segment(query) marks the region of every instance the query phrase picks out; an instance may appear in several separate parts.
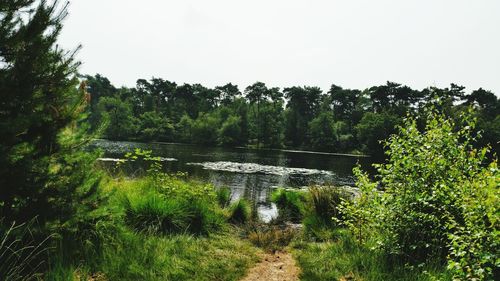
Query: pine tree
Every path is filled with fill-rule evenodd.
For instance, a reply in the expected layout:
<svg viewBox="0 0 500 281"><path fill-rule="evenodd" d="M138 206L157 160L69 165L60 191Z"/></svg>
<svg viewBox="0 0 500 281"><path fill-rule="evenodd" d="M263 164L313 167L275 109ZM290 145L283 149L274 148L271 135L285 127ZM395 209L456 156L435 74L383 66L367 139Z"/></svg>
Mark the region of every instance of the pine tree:
<svg viewBox="0 0 500 281"><path fill-rule="evenodd" d="M1 0L0 5L0 217L8 221L26 221L36 216L42 222L64 222L74 217L77 208L95 193L98 178L90 172L95 156L82 151L81 147L85 140L83 112L88 101L84 83L78 88L76 73L79 63L74 60L75 51L67 52L57 46L56 41L62 27L62 22L67 14L67 4L62 4L57 1L17 0Z"/></svg>

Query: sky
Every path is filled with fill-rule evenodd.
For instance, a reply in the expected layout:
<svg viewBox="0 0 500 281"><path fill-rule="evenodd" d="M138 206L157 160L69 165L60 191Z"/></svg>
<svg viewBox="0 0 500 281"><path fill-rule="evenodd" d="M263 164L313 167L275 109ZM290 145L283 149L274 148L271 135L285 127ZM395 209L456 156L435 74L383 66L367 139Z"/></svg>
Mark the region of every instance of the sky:
<svg viewBox="0 0 500 281"><path fill-rule="evenodd" d="M212 87L230 82L238 84L241 90L258 80L274 87L303 86L318 86L326 91L332 83L347 88L361 89L391 81L420 89L430 86L447 87L451 82L465 86L469 91L481 87L500 95L500 1L496 0L249 0L140 0L74 0L70 2L69 11L59 42L64 48L71 49L81 43L83 47L76 57L83 62L80 73L105 75L116 86L134 86L137 79L158 77L179 83L198 83Z"/></svg>

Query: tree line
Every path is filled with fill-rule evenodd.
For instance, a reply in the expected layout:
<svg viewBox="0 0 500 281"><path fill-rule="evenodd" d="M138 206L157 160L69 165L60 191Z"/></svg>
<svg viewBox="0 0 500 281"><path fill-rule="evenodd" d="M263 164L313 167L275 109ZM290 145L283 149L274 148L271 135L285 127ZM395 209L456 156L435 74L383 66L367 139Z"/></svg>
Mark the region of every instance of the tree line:
<svg viewBox="0 0 500 281"><path fill-rule="evenodd" d="M453 84L446 88L429 87L422 90L416 90L404 85L392 82L362 90L349 89L333 84L325 94L319 87L297 86L284 88L270 87L262 82L256 82L241 91L238 86L231 83L213 88L206 87L200 84L178 84L161 78L139 79L133 88L117 88L105 77L98 74L84 76L87 84L87 91L91 94L90 119L93 128L97 129L103 124L107 125L102 135L110 140L170 141L208 145L235 146L251 146L261 148L287 148L310 149L329 152L349 152L383 155L383 148L380 142L395 132L395 128L407 114L420 115L430 105L437 107L450 117L457 117L471 106L478 121L477 131L483 134L481 145L491 144L494 151L498 150L500 135L500 101L495 94L481 88L466 94L464 86Z"/></svg>

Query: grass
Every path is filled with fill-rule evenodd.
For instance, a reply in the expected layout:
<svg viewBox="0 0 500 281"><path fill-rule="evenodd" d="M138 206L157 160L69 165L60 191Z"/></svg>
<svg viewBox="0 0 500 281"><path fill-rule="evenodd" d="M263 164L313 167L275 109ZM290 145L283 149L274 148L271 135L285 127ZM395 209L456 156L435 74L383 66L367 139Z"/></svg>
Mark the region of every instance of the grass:
<svg viewBox="0 0 500 281"><path fill-rule="evenodd" d="M219 205L221 208L225 208L229 206L231 201L232 193L229 187L222 187L217 189L216 190L216 195L217 201Z"/></svg>
<svg viewBox="0 0 500 281"><path fill-rule="evenodd" d="M292 252L302 270L301 276L301 280L307 281L330 280L363 280L378 281L405 280L409 281L452 280L442 266L410 267L390 259L379 251L372 249L368 246L359 245L350 235L345 229L339 229L334 232L335 239L327 242L310 242L305 240L292 243Z"/></svg>
<svg viewBox="0 0 500 281"><path fill-rule="evenodd" d="M419 266L411 266L403 264L399 260L389 257L386 252L380 249L375 241L367 241L362 245L355 240L348 230L339 225L337 221L342 221L342 214L339 210L339 205L343 200L351 198L352 195L340 189L333 187L310 187L307 191L278 189L272 194L272 199L277 205L279 209L280 220L301 221L303 225L302 235L287 239L286 230L276 226L258 227L253 230L249 231L248 237L255 245L272 250L280 245L285 246L289 243L288 249L292 252L302 270L301 280L375 280L406 280L410 281L453 280L443 265L432 266L432 262Z"/></svg>
<svg viewBox="0 0 500 281"><path fill-rule="evenodd" d="M452 280L441 266L411 267L390 259L375 247L375 243L360 245L348 232L327 219L338 214L337 206L343 195L327 188L313 188L308 192L279 189L273 195L273 200L279 206L281 218L269 224L262 224L251 219L252 209L249 202L241 200L229 205L226 200L229 196L224 192L218 192L211 186L201 183L173 177L164 178L118 179L109 178L102 182L101 189L108 199L98 211L106 214L92 226L91 238L72 241L61 240L60 251L53 254L49 261L50 269L43 279L48 281L71 280L92 280L97 281L120 280L144 280L148 281L165 280L239 280L258 260L259 247L266 251L273 252L284 248L293 254L302 270L301 280L407 280L411 281ZM285 217L292 220L304 222L303 232L282 222ZM68 254L71 247L78 249L78 255Z"/></svg>
<svg viewBox="0 0 500 281"><path fill-rule="evenodd" d="M109 212L109 219L98 222L94 227L94 239L73 247L80 248L78 259L69 256L63 251L54 254L51 258L51 268L43 279L49 281L70 280L239 280L258 259L259 250L248 241L241 238L237 229L226 222L228 218L224 216L225 211L219 206L214 188L206 184L173 178L166 178L161 181L153 181L147 178L135 179L108 179L101 186L102 191L108 195L108 201L102 208ZM58 248L64 249L69 247L67 242Z"/></svg>
<svg viewBox="0 0 500 281"><path fill-rule="evenodd" d="M48 242L51 237L50 236L40 240L36 238L32 230L37 229L32 227L36 220L31 220L30 222L19 224L13 223L8 226L3 224L3 220L0 220L0 275L3 280L27 280L36 275L44 263L43 257L49 250Z"/></svg>
<svg viewBox="0 0 500 281"><path fill-rule="evenodd" d="M304 231L308 237L321 241L325 241L332 238L333 233L332 230L339 226L338 225L337 221L342 220L342 215L339 210L339 206L343 200L348 199L350 195L341 189L333 186L313 186L308 189L307 199L305 205L305 210L304 217L302 222L304 226Z"/></svg>
<svg viewBox="0 0 500 281"><path fill-rule="evenodd" d="M125 229L120 229L113 239L106 241L98 265L89 268L86 264L81 264L76 267L72 265L57 264L45 280L51 281L64 280L86 280L99 275L105 280L237 280L243 276L248 268L258 260L257 251L249 242L239 239L238 235L229 231L213 235L209 237L198 237L186 234L163 236L147 235Z"/></svg>
<svg viewBox="0 0 500 281"><path fill-rule="evenodd" d="M300 190L292 190L281 188L279 188L272 192L271 197L271 201L275 203L279 210L279 214L280 220L288 220L292 222L297 223L301 222L305 211L305 203L307 194L308 193Z"/></svg>
<svg viewBox="0 0 500 281"><path fill-rule="evenodd" d="M274 252L278 250L281 250L287 246L298 236L300 231L296 229L291 228L285 225L264 224L260 223L250 223L245 228L246 235L249 241L268 252Z"/></svg>
<svg viewBox="0 0 500 281"><path fill-rule="evenodd" d="M250 221L250 220L252 216L252 208L249 202L243 199L239 199L239 200L232 204L229 208L229 219L228 217L229 222L233 223L234 224L244 224Z"/></svg>

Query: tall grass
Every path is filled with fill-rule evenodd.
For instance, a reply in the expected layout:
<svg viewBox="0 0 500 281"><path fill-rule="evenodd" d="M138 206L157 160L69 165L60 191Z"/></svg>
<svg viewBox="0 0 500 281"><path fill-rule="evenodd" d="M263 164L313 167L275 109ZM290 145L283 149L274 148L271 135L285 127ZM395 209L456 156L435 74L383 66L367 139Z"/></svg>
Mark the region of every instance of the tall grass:
<svg viewBox="0 0 500 281"><path fill-rule="evenodd" d="M332 238L332 231L340 225L338 225L343 219L339 207L342 201L348 199L352 196L345 191L337 187L329 186L314 186L309 188L308 193L307 200L305 204L305 212L303 221L304 229L304 233L311 238L318 240L327 240Z"/></svg>
<svg viewBox="0 0 500 281"><path fill-rule="evenodd" d="M239 199L239 200L232 204L229 208L229 216L228 220L230 223L237 224L243 224L248 222L251 220L252 212L252 208L249 202L244 199Z"/></svg>
<svg viewBox="0 0 500 281"><path fill-rule="evenodd" d="M11 281L34 280L43 266L46 266L44 256L50 248L48 243L52 235L40 240L33 234L32 229L35 220L25 223L19 224L13 223L8 226L3 225L3 220L0 220L0 276L2 280Z"/></svg>
<svg viewBox="0 0 500 281"><path fill-rule="evenodd" d="M115 280L128 281L143 280L147 281L180 280L199 280L203 281L216 280L238 280L244 275L246 270L257 261L256 250L250 243L239 239L237 233L227 232L221 232L208 236L195 236L188 234L162 235L152 235L132 230L126 226L122 225L114 228L113 233L102 234L107 237L98 257L90 255L85 257L77 264L66 264L61 261L53 267L53 271L46 275L44 280L48 281L71 280ZM91 265L91 259L98 259L95 265Z"/></svg>
<svg viewBox="0 0 500 281"><path fill-rule="evenodd" d="M303 191L297 190L292 190L280 188L272 192L271 197L271 201L275 203L278 207L280 220L288 220L297 223L301 222L305 211L305 205L307 193Z"/></svg>
<svg viewBox="0 0 500 281"><path fill-rule="evenodd" d="M82 251L78 260L66 261L62 253L55 257L51 270L44 278L48 281L67 280L181 280L237 280L243 276L246 270L257 260L256 249L248 242L241 240L233 228L228 227L222 210L218 204L214 188L205 184L174 178L165 178L157 182L146 178L132 179L106 179L100 188L110 197L105 207L108 211L113 213L108 220L101 220L95 226L95 241L89 241L89 245L80 245Z"/></svg>
<svg viewBox="0 0 500 281"><path fill-rule="evenodd" d="M150 234L157 234L178 233L188 229L189 214L185 203L182 202L175 199L169 199L154 193L150 193L140 197L124 197L125 217L125 222L136 230L146 232Z"/></svg>
<svg viewBox="0 0 500 281"><path fill-rule="evenodd" d="M423 267L415 267L406 265L396 260L391 259L381 251L377 250L373 244L369 245L360 245L351 235L346 229L337 229L333 235L335 239L325 242L318 243L301 241L292 243L293 253L299 265L302 269L301 280L307 281L326 280L359 280L382 281L403 280L410 281L452 280L450 274L440 265L426 265Z"/></svg>
<svg viewBox="0 0 500 281"><path fill-rule="evenodd" d="M232 195L231 189L227 187L222 187L217 189L216 190L216 195L217 201L219 205L221 208L225 208L229 206L230 204L231 199Z"/></svg>

